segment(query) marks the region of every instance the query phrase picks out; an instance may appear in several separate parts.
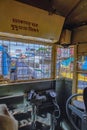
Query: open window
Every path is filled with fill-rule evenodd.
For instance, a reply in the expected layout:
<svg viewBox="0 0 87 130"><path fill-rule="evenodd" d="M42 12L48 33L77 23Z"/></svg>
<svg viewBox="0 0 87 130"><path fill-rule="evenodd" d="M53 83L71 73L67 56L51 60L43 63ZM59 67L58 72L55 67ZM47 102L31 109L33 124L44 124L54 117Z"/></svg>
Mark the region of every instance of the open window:
<svg viewBox="0 0 87 130"><path fill-rule="evenodd" d="M76 60L75 61L75 70L77 71L74 71L74 74L76 78L75 77L74 81L75 79L74 84L75 82L74 86L75 84L74 89L76 85L77 86L75 92L80 93L82 93L84 88L87 87L87 45L85 44L78 44L80 45L76 45L76 52L77 52L75 56ZM82 100L82 98L79 98L79 100Z"/></svg>
<svg viewBox="0 0 87 130"><path fill-rule="evenodd" d="M35 80L38 79L48 79L52 78L51 72L52 64L52 45L44 44L40 44L28 42L8 40L0 40L0 80L1 82L8 81L6 82L17 81Z"/></svg>
<svg viewBox="0 0 87 130"><path fill-rule="evenodd" d="M61 46L57 46L57 55L56 70L57 70L56 73L56 77L58 78L62 78L62 77L70 79L73 79L73 72L74 58L74 46L71 46L67 48L65 48Z"/></svg>

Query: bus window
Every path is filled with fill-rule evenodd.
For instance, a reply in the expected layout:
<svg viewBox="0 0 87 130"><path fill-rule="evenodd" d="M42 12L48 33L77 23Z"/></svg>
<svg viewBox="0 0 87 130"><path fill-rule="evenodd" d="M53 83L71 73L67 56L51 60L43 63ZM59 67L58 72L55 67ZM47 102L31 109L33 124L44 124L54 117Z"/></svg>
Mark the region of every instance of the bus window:
<svg viewBox="0 0 87 130"><path fill-rule="evenodd" d="M73 70L74 56L74 47L73 46L68 48L59 47L58 45L57 52L57 61L56 66L57 70L56 75L57 78L60 77L58 78L62 77L70 79L74 78L73 77Z"/></svg>
<svg viewBox="0 0 87 130"><path fill-rule="evenodd" d="M75 63L76 67L74 74L77 76L74 78L74 80L76 84L74 84L74 87L76 87L76 89L75 93L83 93L83 90L86 86L87 88L87 45L85 44L80 44L75 47L77 47L76 51L77 49L76 53L77 53L75 57L76 59L76 65ZM82 97L78 97L78 100L83 100Z"/></svg>
<svg viewBox="0 0 87 130"><path fill-rule="evenodd" d="M77 74L78 78L78 85L77 83L78 89L78 93L82 93L84 88L87 87L87 56L79 56L78 60L79 58L78 63L78 76Z"/></svg>
<svg viewBox="0 0 87 130"><path fill-rule="evenodd" d="M0 40L0 78L4 79L1 81L5 82L3 81L11 82L15 81L15 82L19 80L23 81L26 80L31 80L36 79L34 80L41 79L47 79L53 77L51 76L52 60L52 45L44 44L46 43L42 44L28 43L16 41L2 40Z"/></svg>

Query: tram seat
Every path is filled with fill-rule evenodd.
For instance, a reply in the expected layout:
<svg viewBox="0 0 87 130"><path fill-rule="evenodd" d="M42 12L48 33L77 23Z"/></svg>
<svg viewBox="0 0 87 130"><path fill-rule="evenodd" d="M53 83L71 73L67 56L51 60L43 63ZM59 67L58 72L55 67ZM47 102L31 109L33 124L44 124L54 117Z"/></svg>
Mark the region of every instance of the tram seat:
<svg viewBox="0 0 87 130"><path fill-rule="evenodd" d="M85 89L84 87L83 94L83 101L75 100L73 100L73 105L77 108L83 111L85 110L87 113L87 86Z"/></svg>
<svg viewBox="0 0 87 130"><path fill-rule="evenodd" d="M75 100L73 100L73 105L80 110L84 111L85 110L85 106L83 101Z"/></svg>
<svg viewBox="0 0 87 130"><path fill-rule="evenodd" d="M75 129L76 130L87 130L87 86L85 89L84 87L83 94L75 94L69 97L66 104L66 112L69 119L71 123ZM74 100L72 99L78 97L79 96L83 96L83 103L82 101Z"/></svg>

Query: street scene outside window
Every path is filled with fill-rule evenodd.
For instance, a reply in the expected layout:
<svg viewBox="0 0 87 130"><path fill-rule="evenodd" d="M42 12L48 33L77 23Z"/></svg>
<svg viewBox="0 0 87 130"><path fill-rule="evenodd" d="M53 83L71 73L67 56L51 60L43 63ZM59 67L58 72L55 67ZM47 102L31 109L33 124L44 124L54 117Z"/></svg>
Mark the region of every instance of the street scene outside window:
<svg viewBox="0 0 87 130"><path fill-rule="evenodd" d="M52 46L40 44L36 44L28 43L19 42L4 40L0 40L0 80L2 81L7 80L11 81L20 80L27 80L38 79L51 78L51 74L52 56Z"/></svg>
<svg viewBox="0 0 87 130"><path fill-rule="evenodd" d="M58 78L65 77L63 78L73 79L73 72L74 58L74 47L65 48L58 46L57 49L57 58L56 71L57 69L56 73L56 77Z"/></svg>
<svg viewBox="0 0 87 130"><path fill-rule="evenodd" d="M78 55L77 69L78 76L77 74L77 76L78 78L77 77L78 83L78 93L84 92L83 91L86 86L87 88L87 55L80 55L79 57Z"/></svg>

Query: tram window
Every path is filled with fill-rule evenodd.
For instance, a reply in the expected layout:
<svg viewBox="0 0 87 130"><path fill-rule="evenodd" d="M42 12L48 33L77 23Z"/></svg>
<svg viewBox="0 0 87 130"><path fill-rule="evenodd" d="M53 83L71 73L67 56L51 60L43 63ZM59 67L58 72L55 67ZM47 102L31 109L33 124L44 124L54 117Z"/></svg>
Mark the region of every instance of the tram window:
<svg viewBox="0 0 87 130"><path fill-rule="evenodd" d="M4 40L0 40L0 80L2 77L2 81L7 80L7 81L24 80L40 79L51 78L51 68L52 62L52 46L43 44L37 44L27 43L19 42Z"/></svg>
<svg viewBox="0 0 87 130"><path fill-rule="evenodd" d="M78 86L77 84L78 88L78 93L84 92L83 91L83 90L86 86L87 88L87 56L85 55L86 56L82 55L84 56L78 56L78 72L77 70L78 74L78 77L77 75L78 79Z"/></svg>
<svg viewBox="0 0 87 130"><path fill-rule="evenodd" d="M87 56L79 56L78 61L78 70L80 70L87 71Z"/></svg>
<svg viewBox="0 0 87 130"><path fill-rule="evenodd" d="M81 44L79 44L74 48L76 48L75 53L76 51L75 59L76 57L75 64L75 71L74 76L75 74L74 84L75 82L74 87L76 86L75 93L83 93L83 90L86 86L87 88L87 44L85 43ZM77 99L82 101L84 99L81 97L77 97L79 98Z"/></svg>
<svg viewBox="0 0 87 130"><path fill-rule="evenodd" d="M74 56L74 47L65 48L61 47L58 47L57 50L57 61L56 65L57 73L56 71L57 78L60 77L58 78L62 77L72 79L73 77L73 70Z"/></svg>

